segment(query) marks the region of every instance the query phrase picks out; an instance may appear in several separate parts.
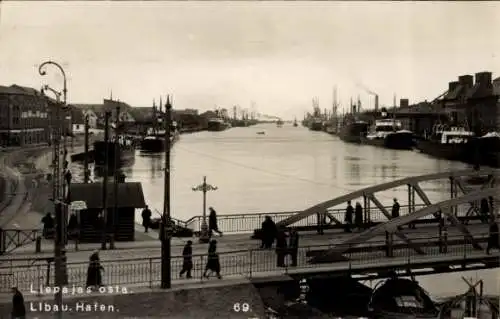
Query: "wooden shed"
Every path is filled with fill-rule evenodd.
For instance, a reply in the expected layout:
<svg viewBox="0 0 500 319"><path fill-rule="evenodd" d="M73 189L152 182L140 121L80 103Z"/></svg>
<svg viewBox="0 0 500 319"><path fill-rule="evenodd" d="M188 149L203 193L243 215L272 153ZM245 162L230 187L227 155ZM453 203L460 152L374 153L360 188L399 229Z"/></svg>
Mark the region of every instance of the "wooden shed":
<svg viewBox="0 0 500 319"><path fill-rule="evenodd" d="M100 242L102 237L102 228L106 227L108 234L115 233L115 241L134 241L135 237L135 210L146 206L142 187L140 182L126 182L118 184L117 193L117 209L115 214L115 187L114 183L108 183L107 188L106 218L107 224L100 218L103 211L103 183L79 183L71 184L70 191L70 198L71 202L82 201L86 203L87 209L76 212L77 216L80 233L79 238L81 242Z"/></svg>

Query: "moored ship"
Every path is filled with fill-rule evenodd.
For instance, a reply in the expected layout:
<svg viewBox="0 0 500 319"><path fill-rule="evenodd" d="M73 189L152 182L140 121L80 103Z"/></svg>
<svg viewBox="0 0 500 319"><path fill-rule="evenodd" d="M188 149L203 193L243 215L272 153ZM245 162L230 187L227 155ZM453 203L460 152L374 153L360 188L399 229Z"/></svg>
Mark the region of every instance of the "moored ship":
<svg viewBox="0 0 500 319"><path fill-rule="evenodd" d="M229 128L230 126L231 125L223 120L224 119L218 118L211 118L213 119L209 119L207 125L207 130L210 131L223 131Z"/></svg>
<svg viewBox="0 0 500 319"><path fill-rule="evenodd" d="M376 120L372 128L371 132L361 138L362 143L365 144L393 149L404 150L411 150L415 145L413 132L403 129L401 121L393 119L382 119L380 120Z"/></svg>
<svg viewBox="0 0 500 319"><path fill-rule="evenodd" d="M97 166L106 166L106 145L107 147L107 154L108 166L113 166L116 164L123 165L133 160L135 153L135 148L134 144L133 139L125 136L120 136L117 141L110 141L106 143L105 141L97 141L93 143L94 151L94 161Z"/></svg>
<svg viewBox="0 0 500 319"><path fill-rule="evenodd" d="M339 132L339 137L342 141L352 143L361 143L363 137L368 133L369 123L363 121L355 120L350 122L349 122L342 126Z"/></svg>
<svg viewBox="0 0 500 319"><path fill-rule="evenodd" d="M309 125L309 129L313 131L322 131L323 129L323 120L318 118L313 118L310 123Z"/></svg>
<svg viewBox="0 0 500 319"><path fill-rule="evenodd" d="M396 319L422 319L426 318L433 319L437 317L438 311L432 300L425 290L419 286L417 282L409 279L392 278L380 283L375 289L371 297L369 304L369 309L373 318Z"/></svg>
<svg viewBox="0 0 500 319"><path fill-rule="evenodd" d="M470 152L468 152L469 158L467 158L467 162L471 164L483 165L496 168L500 167L500 134L497 132L490 132L482 136L471 140Z"/></svg>
<svg viewBox="0 0 500 319"><path fill-rule="evenodd" d="M441 125L439 124L434 126L433 131L431 135L422 139L417 142L416 148L421 152L428 155L439 158L454 161L461 161L468 162L471 157L470 152L473 147L471 143L475 136L473 132L469 131L462 127L449 127L446 125Z"/></svg>
<svg viewBox="0 0 500 319"><path fill-rule="evenodd" d="M140 145L140 150L143 152L149 152L154 153L161 152L165 150L165 134L164 130L162 131L158 131L157 133L153 133L149 134L141 140ZM176 141L179 134L178 132L176 123L174 121L173 126L170 136L170 140L171 144Z"/></svg>

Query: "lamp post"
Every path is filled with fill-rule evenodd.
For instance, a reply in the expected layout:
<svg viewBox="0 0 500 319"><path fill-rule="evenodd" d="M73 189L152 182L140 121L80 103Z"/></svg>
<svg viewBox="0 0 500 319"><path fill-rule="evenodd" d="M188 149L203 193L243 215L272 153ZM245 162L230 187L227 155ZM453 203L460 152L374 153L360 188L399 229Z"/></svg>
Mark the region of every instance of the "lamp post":
<svg viewBox="0 0 500 319"><path fill-rule="evenodd" d="M208 229L206 218L206 196L207 192L212 191L214 191L218 189L217 187L206 183L206 176L204 176L203 179L203 183L197 186L192 188L193 191L199 191L203 192L203 208L202 215L203 213L202 222L200 236L199 241L202 243L208 243L210 236Z"/></svg>
<svg viewBox="0 0 500 319"><path fill-rule="evenodd" d="M45 68L48 65L52 65L59 69L63 77L63 86L62 93L55 90L47 85L43 86L42 92L48 90L55 94L58 104L62 94L63 99L61 108L57 108L51 119L55 119L55 123L51 123L54 152L53 166L53 198L56 223L56 229L54 245L55 281L55 285L59 288L59 292L55 294L55 301L58 306L59 311L57 313L58 318L62 318L62 303L63 299L61 287L65 284L67 280L66 276L65 249L66 229L68 205L67 201L68 199L65 193L65 184L64 171L66 168L66 156L67 154L65 133L63 125L66 117L67 105L67 82L65 70L58 63L51 61L46 61L39 66L38 71L41 76L47 75ZM60 146L61 134L63 135L63 168L61 171L61 162L60 158L61 152ZM62 109L64 116L62 122L60 116Z"/></svg>
<svg viewBox="0 0 500 319"><path fill-rule="evenodd" d="M170 140L172 119L171 114L172 106L170 102L170 96L167 96L167 99L165 107L165 137L164 135L165 143L165 159L164 166L165 164L164 187L164 196L160 238L161 238L161 259L162 263L161 272L161 288L166 289L171 288L171 231L172 233L171 224L171 216L170 212L171 208L170 203L171 198L170 185L170 151L171 145Z"/></svg>

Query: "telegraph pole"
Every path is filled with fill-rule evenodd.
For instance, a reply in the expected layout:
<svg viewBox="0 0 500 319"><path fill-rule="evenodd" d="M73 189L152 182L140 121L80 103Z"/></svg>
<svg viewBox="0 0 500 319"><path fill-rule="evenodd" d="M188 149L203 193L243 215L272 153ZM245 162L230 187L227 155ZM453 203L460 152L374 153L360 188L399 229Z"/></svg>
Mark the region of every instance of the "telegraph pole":
<svg viewBox="0 0 500 319"><path fill-rule="evenodd" d="M102 224L102 228L101 249L106 251L107 247L107 205L108 207L107 200L107 190L108 178L109 172L108 174L109 160L109 120L111 116L111 112L105 111L105 130L104 134L105 148L104 173L103 179L102 194L102 214L101 218Z"/></svg>
<svg viewBox="0 0 500 319"><path fill-rule="evenodd" d="M84 150L85 154L84 161L84 183L89 183L90 176L89 175L89 160L88 156L89 148L89 118L88 113L86 116L85 114L84 131Z"/></svg>
<svg viewBox="0 0 500 319"><path fill-rule="evenodd" d="M168 94L165 109L165 118L164 122L165 128L165 159L164 166L165 164L164 187L164 198L162 219L161 254L162 267L161 270L161 288L166 289L171 288L171 229L170 201L171 199L170 184L170 154L171 142L170 142L172 122L171 112L172 106L170 102L170 97Z"/></svg>
<svg viewBox="0 0 500 319"><path fill-rule="evenodd" d="M115 249L115 221L118 215L117 211L118 209L118 180L119 176L118 172L119 162L119 155L118 157L119 149L119 133L120 111L120 105L116 106L115 121L115 134L114 155L115 153L114 160L114 169L113 173L114 179L114 205L113 212L111 220L111 230L112 232L110 240L110 249Z"/></svg>

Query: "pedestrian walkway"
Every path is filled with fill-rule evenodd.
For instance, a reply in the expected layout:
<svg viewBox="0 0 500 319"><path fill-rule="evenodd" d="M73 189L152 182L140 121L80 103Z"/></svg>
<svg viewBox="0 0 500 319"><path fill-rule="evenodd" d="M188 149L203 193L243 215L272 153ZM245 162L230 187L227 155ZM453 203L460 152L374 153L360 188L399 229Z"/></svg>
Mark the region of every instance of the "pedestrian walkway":
<svg viewBox="0 0 500 319"><path fill-rule="evenodd" d="M161 242L157 239L131 242L116 242L114 250L101 251L100 256L102 260L110 260L144 258L151 258L160 255ZM300 234L300 247L313 246L318 247L322 246L325 248L335 245L354 235L350 233L333 231L326 231L323 236L313 232L305 232ZM260 241L251 239L249 234L233 234L220 237L214 237L218 242L218 252L226 252L254 249L260 248ZM9 254L0 257L0 263L13 259L21 259L46 258L53 255L54 245L52 241L44 240L41 248L41 253L35 253L35 242L18 248ZM101 243L78 244L78 252L75 248L75 243L70 241L66 247L67 254L69 261L87 261L89 252L101 249ZM436 226L424 226L414 229L402 229L403 233L407 234L410 240L425 241L438 236L438 230ZM172 256L181 256L183 245L189 240L193 240L193 254L206 254L207 244L198 243L197 238L172 238ZM488 230L487 226L476 222L470 224L470 229L476 234L487 234ZM385 238L383 234L379 234L361 245L384 242ZM450 226L448 233L449 238L461 236L460 230ZM151 231L148 235L158 238L157 232ZM394 244L403 243L401 239L394 238Z"/></svg>
<svg viewBox="0 0 500 319"><path fill-rule="evenodd" d="M445 253L435 243L436 238L431 238L429 230L416 230L406 230L407 236L412 239L413 245L418 245L426 254L420 255L411 247L402 244L394 248L393 257L387 257L385 249L385 241L378 237L354 247L352 251L340 255L337 261L326 264L309 264L308 260L315 251L328 248L328 242L332 245L341 241L346 235L338 233L338 237L304 234L298 253L298 266L281 268L276 266L276 255L274 250L258 249L258 242L252 242L254 249L248 249L249 239L221 238L219 247L220 261L223 276L250 278L275 276L293 273L306 274L322 272L343 274L347 271L354 272L364 272L368 269L404 268L416 266L430 268L435 263L457 263L461 264L471 262L479 263L486 258L497 259L499 254L487 256L483 250L476 250L467 241L457 242L451 233L449 237L450 242ZM155 287L159 284L161 269L160 248L144 248L132 250L109 250L100 252L104 273L104 280L107 285L143 286ZM34 255L22 256L11 256L11 260L4 259L0 267L0 287L8 287L15 285L25 290L32 285L53 285L54 264L48 264L46 259L53 254L43 254L39 260L33 260ZM78 286L85 285L89 252L67 252L68 284ZM200 279L207 260L206 253L207 245L195 244L193 251L193 277ZM171 269L173 279L181 285L191 281L178 277L182 265L181 246L174 246L172 250ZM478 233L482 230L480 225L474 225ZM239 245L246 249L234 250ZM494 266L484 264L484 268Z"/></svg>

